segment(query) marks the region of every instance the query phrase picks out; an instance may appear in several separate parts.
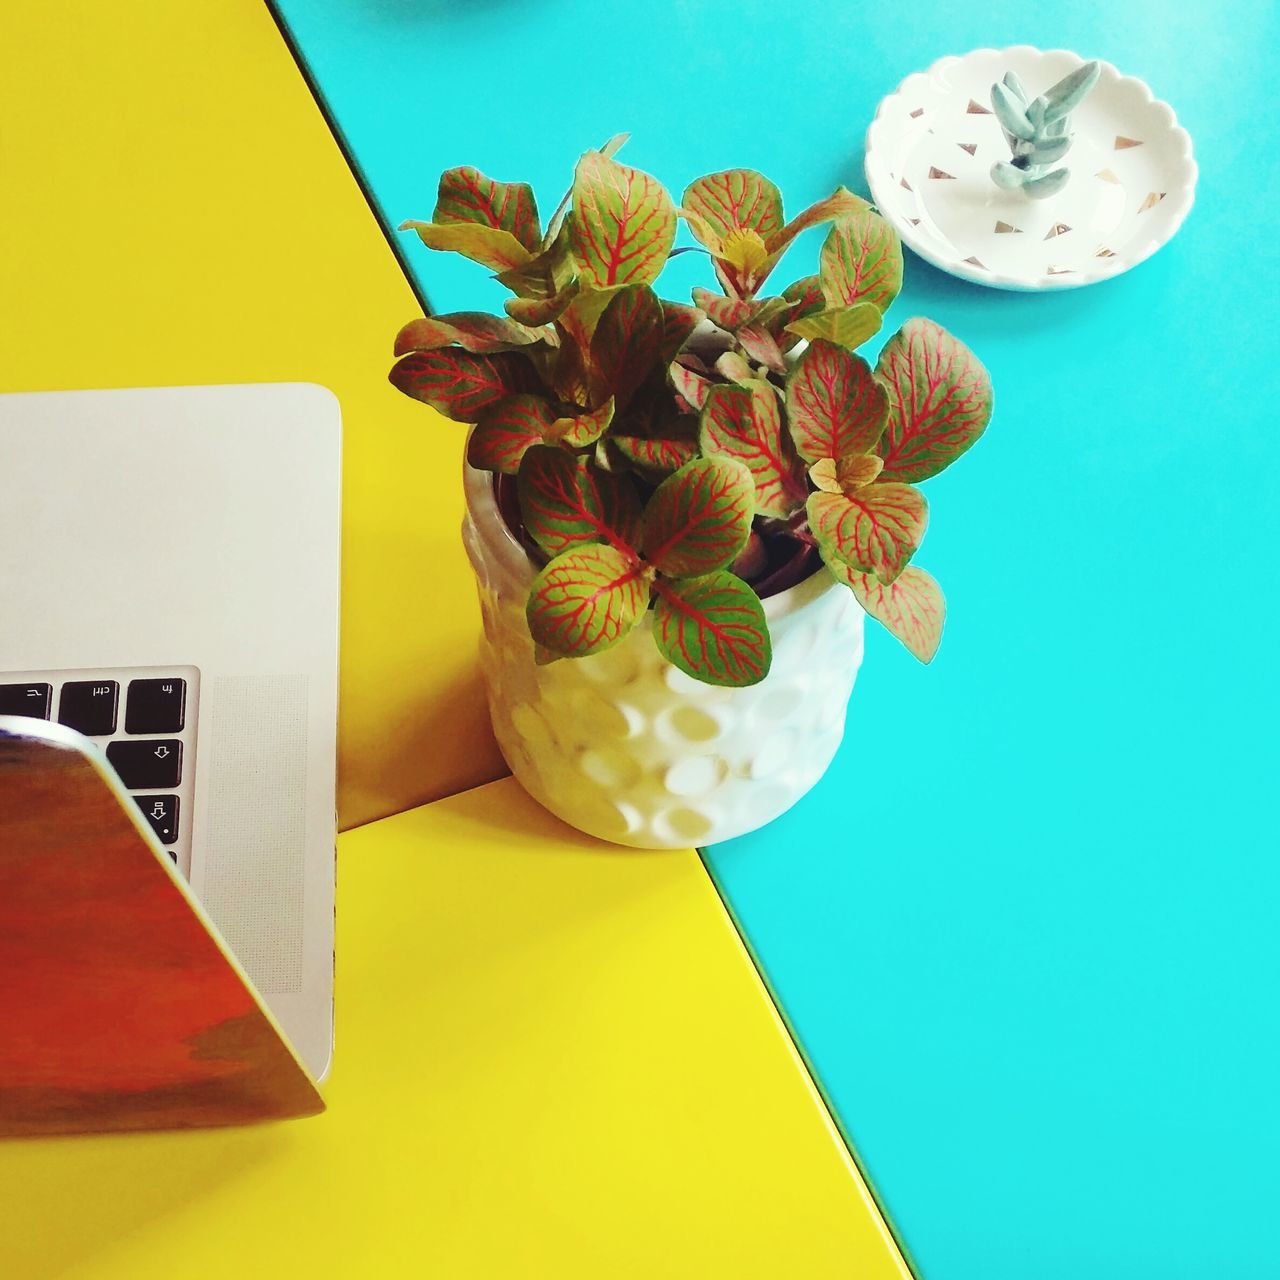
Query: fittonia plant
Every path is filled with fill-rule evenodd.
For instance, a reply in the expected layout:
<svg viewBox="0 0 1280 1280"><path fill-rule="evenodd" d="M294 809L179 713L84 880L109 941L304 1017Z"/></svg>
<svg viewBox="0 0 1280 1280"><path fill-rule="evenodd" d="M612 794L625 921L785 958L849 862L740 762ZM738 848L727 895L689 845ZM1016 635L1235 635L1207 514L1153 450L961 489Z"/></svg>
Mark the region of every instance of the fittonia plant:
<svg viewBox="0 0 1280 1280"><path fill-rule="evenodd" d="M998 161L992 166L991 177L998 186L1008 190L1021 190L1033 198L1044 199L1060 191L1070 178L1067 167L1052 168L1069 150L1073 139L1069 129L1069 115L1092 89L1100 74L1100 65L1096 60L1083 64L1035 99L1031 99L1015 72L1009 71L1001 81L992 86L992 105L1012 152L1012 161Z"/></svg>
<svg viewBox="0 0 1280 1280"><path fill-rule="evenodd" d="M757 173L739 168L702 177L689 186L678 209L655 178L612 160L621 138L580 159L571 189L543 231L530 186L495 182L468 167L444 173L432 221L407 223L430 248L454 250L491 269L512 292L503 317L469 312L412 320L397 336L391 383L453 419L475 424L467 454L472 465L513 479L523 536L540 567L527 604L528 623L541 661L593 655L621 641L652 610L652 634L662 654L686 673L717 686L753 685L770 670L770 639L758 590L785 565L819 561L922 661L931 660L941 635L945 602L934 579L910 562L924 534L928 507L916 484L938 473L972 445L990 420L992 397L988 374L968 349L930 320L911 319L886 343L875 368L850 350L874 335L902 283L902 251L894 231L864 200L842 188L787 222L777 188ZM695 288L692 306L660 299L651 287L671 254L679 217L711 259L721 292ZM768 297L759 294L783 252L801 230L829 222L817 272Z"/></svg>

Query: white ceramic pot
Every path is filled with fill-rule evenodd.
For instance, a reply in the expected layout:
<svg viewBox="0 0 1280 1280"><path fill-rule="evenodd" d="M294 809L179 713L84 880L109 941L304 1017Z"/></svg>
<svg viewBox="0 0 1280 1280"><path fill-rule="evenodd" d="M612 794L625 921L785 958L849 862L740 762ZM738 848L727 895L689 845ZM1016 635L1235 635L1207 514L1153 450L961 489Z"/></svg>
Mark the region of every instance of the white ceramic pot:
<svg viewBox="0 0 1280 1280"><path fill-rule="evenodd" d="M679 848L722 841L758 828L784 812L816 784L827 768L842 738L847 704L863 651L863 613L852 593L823 570L764 603L772 638L773 662L766 680L746 689L717 688L697 682L665 660L656 649L648 616L617 646L594 656L537 666L524 608L536 570L498 511L491 474L464 465L467 508L463 537L477 580L484 632L481 647L492 725L511 772L540 803L579 831L638 848Z"/></svg>

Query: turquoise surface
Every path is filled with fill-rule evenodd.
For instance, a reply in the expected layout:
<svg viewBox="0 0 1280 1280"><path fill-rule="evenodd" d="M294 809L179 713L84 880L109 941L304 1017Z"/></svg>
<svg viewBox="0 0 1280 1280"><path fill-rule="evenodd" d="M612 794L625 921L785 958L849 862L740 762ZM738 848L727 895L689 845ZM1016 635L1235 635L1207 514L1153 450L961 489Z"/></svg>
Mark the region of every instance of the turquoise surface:
<svg viewBox="0 0 1280 1280"><path fill-rule="evenodd" d="M1271 3L1074 3L1042 18L1031 5L675 3L621 6L583 0L285 0L280 6L388 222L430 214L438 171L458 162L533 182L546 212L557 202L578 151L624 129L634 136L624 155L678 192L695 175L730 165L758 166L780 183L793 210L844 181L863 191L860 146L877 101L906 75L946 53L1016 42L1072 47L1146 78L1192 131L1201 168L1199 203L1176 241L1134 272L1104 286L1053 296L999 294L952 280L913 258L885 333L914 313L930 314L972 344L994 374L998 409L986 438L948 474L928 484L933 528L919 559L947 588L951 614L939 659L924 670L880 633L871 634L842 753L819 790L766 831L708 851L708 861L920 1273L927 1280L1247 1280L1280 1276L1280 1143L1275 739L1280 522L1277 170L1259 141L1273 96L1280 18ZM411 266L438 310L493 306L501 295L480 270L410 245ZM699 277L692 254L663 285L674 296ZM811 268L819 236L800 244L791 275Z"/></svg>

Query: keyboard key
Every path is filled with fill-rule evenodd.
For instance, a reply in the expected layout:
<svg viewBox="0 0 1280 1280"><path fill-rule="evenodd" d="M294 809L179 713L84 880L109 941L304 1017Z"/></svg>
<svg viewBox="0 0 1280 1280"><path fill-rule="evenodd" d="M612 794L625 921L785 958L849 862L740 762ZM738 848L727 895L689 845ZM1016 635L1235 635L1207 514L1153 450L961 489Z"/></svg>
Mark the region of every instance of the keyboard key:
<svg viewBox="0 0 1280 1280"><path fill-rule="evenodd" d="M154 734L179 732L184 728L186 681L174 678L131 680L128 687L125 721L125 731L130 734Z"/></svg>
<svg viewBox="0 0 1280 1280"><path fill-rule="evenodd" d="M52 685L48 683L30 683L28 684L0 684L0 715L15 715L48 720L52 704Z"/></svg>
<svg viewBox="0 0 1280 1280"><path fill-rule="evenodd" d="M172 795L158 795L149 794L134 796L135 800L161 844L170 845L175 844L179 834L179 797Z"/></svg>
<svg viewBox="0 0 1280 1280"><path fill-rule="evenodd" d="M178 787L181 777L182 743L178 740L116 740L107 745L107 758L116 770L128 790L153 790Z"/></svg>
<svg viewBox="0 0 1280 1280"><path fill-rule="evenodd" d="M68 681L63 684L59 706L59 722L88 736L101 736L113 733L116 727L119 692L119 682L112 680Z"/></svg>

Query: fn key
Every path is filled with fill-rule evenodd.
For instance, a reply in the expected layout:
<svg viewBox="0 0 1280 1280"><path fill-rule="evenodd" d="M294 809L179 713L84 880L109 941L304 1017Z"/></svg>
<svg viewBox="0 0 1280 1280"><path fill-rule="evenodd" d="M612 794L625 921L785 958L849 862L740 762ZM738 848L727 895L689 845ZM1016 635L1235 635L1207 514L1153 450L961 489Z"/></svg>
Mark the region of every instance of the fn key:
<svg viewBox="0 0 1280 1280"><path fill-rule="evenodd" d="M130 680L128 688L125 721L126 732L130 734L155 734L180 732L184 727L186 681L176 678Z"/></svg>
<svg viewBox="0 0 1280 1280"><path fill-rule="evenodd" d="M182 744L179 740L160 740L140 741L116 740L107 745L107 757L119 775L125 787L130 790L174 788L178 786L181 778Z"/></svg>

